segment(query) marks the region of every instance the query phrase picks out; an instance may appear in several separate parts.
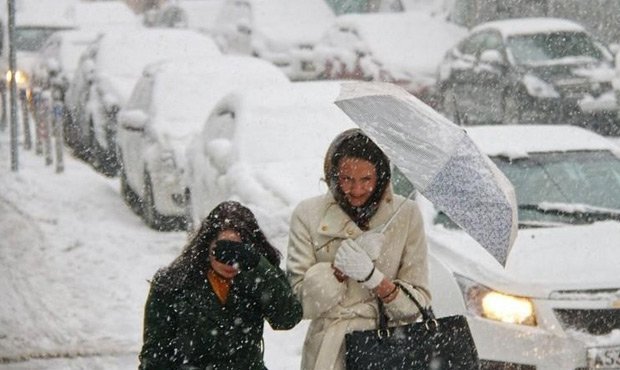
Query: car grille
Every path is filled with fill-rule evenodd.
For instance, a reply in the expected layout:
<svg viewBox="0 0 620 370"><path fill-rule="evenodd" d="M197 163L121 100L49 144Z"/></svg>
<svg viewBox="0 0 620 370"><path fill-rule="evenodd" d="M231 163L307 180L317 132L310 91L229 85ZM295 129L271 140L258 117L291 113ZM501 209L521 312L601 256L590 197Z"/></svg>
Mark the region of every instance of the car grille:
<svg viewBox="0 0 620 370"><path fill-rule="evenodd" d="M569 80L560 80L556 81L556 87L558 91L564 98L575 99L580 99L586 94L590 93L591 87L590 83L585 80L581 79L573 79Z"/></svg>
<svg viewBox="0 0 620 370"><path fill-rule="evenodd" d="M593 335L605 335L616 329L620 330L620 309L555 309L554 311L559 321L565 330L570 329L576 330Z"/></svg>

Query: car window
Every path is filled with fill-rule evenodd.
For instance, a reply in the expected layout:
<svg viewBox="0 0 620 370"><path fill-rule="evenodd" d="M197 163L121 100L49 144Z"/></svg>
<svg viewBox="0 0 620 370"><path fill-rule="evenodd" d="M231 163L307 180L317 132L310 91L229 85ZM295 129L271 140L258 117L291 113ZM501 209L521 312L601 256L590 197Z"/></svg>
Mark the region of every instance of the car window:
<svg viewBox="0 0 620 370"><path fill-rule="evenodd" d="M208 141L216 139L232 139L234 133L235 115L234 111L227 109L222 109L213 113L208 120L204 130L204 139Z"/></svg>
<svg viewBox="0 0 620 370"><path fill-rule="evenodd" d="M131 96L127 104L127 109L137 109L146 112L150 112L150 106L152 99L152 94L153 82L151 78L145 78L140 79L136 84L133 91Z"/></svg>
<svg viewBox="0 0 620 370"><path fill-rule="evenodd" d="M187 27L187 20L184 11L181 9L176 7L172 7L165 10L161 18L161 24L168 27Z"/></svg>
<svg viewBox="0 0 620 370"><path fill-rule="evenodd" d="M462 42L459 49L463 54L470 55L474 55L478 54L482 47L485 35L481 33L473 35L467 39Z"/></svg>
<svg viewBox="0 0 620 370"><path fill-rule="evenodd" d="M507 45L517 64L524 64L542 62L557 60L568 58L584 58L598 60L602 60L604 56L601 50L590 36L583 32L555 32L551 33L519 35L508 38Z"/></svg>
<svg viewBox="0 0 620 370"><path fill-rule="evenodd" d="M16 50L21 51L36 51L40 49L48 38L58 29L45 28L27 27L17 27L15 30L15 40Z"/></svg>
<svg viewBox="0 0 620 370"><path fill-rule="evenodd" d="M391 180L393 188L394 193L405 197L409 196L414 189L414 187L410 180L405 176L397 166L393 166L392 171L392 176Z"/></svg>
<svg viewBox="0 0 620 370"><path fill-rule="evenodd" d="M603 151L580 151L561 153L543 153L533 154L525 158L510 161L504 158L491 158L514 185L519 205L539 205L543 203L555 203L571 205L582 205L599 208L620 210L620 197L610 197L609 194L620 194L620 159L609 152ZM555 216L533 211L520 211L520 221L526 220L530 221L535 220L547 219Z"/></svg>
<svg viewBox="0 0 620 370"><path fill-rule="evenodd" d="M463 54L470 55L479 55L482 51L491 49L500 50L502 49L502 40L499 34L495 32L491 31L485 31L473 35L461 43L460 50Z"/></svg>

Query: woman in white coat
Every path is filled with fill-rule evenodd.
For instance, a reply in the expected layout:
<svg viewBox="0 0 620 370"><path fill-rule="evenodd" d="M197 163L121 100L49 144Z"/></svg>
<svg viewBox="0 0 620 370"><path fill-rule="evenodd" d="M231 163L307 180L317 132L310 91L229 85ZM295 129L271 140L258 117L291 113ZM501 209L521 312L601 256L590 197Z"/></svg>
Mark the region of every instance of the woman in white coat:
<svg viewBox="0 0 620 370"><path fill-rule="evenodd" d="M350 331L377 328L379 298L383 302L391 324L400 324L414 321L419 313L415 305L400 289L408 289L422 305L429 305L427 247L421 214L416 203L392 193L390 182L391 174L388 158L360 129L352 129L342 133L333 141L326 155L324 166L329 193L302 201L292 215L287 258L287 272L294 291L302 302L304 318L312 320L305 339L302 357L302 369L344 369L344 335ZM398 209L397 213L383 234L378 233Z"/></svg>

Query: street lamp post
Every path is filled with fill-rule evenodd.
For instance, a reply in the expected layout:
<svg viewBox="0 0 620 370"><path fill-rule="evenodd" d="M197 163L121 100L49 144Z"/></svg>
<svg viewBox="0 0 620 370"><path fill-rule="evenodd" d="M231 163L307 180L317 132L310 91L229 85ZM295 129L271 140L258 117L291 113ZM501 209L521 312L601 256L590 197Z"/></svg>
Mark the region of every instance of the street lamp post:
<svg viewBox="0 0 620 370"><path fill-rule="evenodd" d="M17 90L15 74L16 60L14 45L15 39L15 0L8 0L8 26L9 46L9 69L11 77L9 80L10 100L10 124L11 166L12 171L18 171L18 151L17 132L18 128L17 123L17 103L16 98L17 94Z"/></svg>

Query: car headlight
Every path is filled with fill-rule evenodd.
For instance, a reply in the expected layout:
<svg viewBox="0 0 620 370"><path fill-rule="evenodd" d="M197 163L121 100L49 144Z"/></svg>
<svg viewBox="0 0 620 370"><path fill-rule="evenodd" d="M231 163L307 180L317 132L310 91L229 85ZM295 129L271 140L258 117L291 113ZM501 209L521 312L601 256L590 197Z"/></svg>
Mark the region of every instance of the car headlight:
<svg viewBox="0 0 620 370"><path fill-rule="evenodd" d="M534 326L536 325L536 318L532 302L529 298L515 296L499 292L485 286L462 276L457 275L455 276L463 294L467 310L473 314L487 319L499 321L507 323Z"/></svg>
<svg viewBox="0 0 620 370"><path fill-rule="evenodd" d="M559 98L560 96L554 87L550 84L535 76L527 74L523 77L522 81L525 86L529 95L534 97L543 98Z"/></svg>
<svg viewBox="0 0 620 370"><path fill-rule="evenodd" d="M24 88L28 86L28 82L29 80L28 75L24 72L20 70L17 70L15 74L16 79L15 79L17 87L20 88ZM6 78L7 84L11 82L12 76L12 71L8 70L6 73Z"/></svg>

